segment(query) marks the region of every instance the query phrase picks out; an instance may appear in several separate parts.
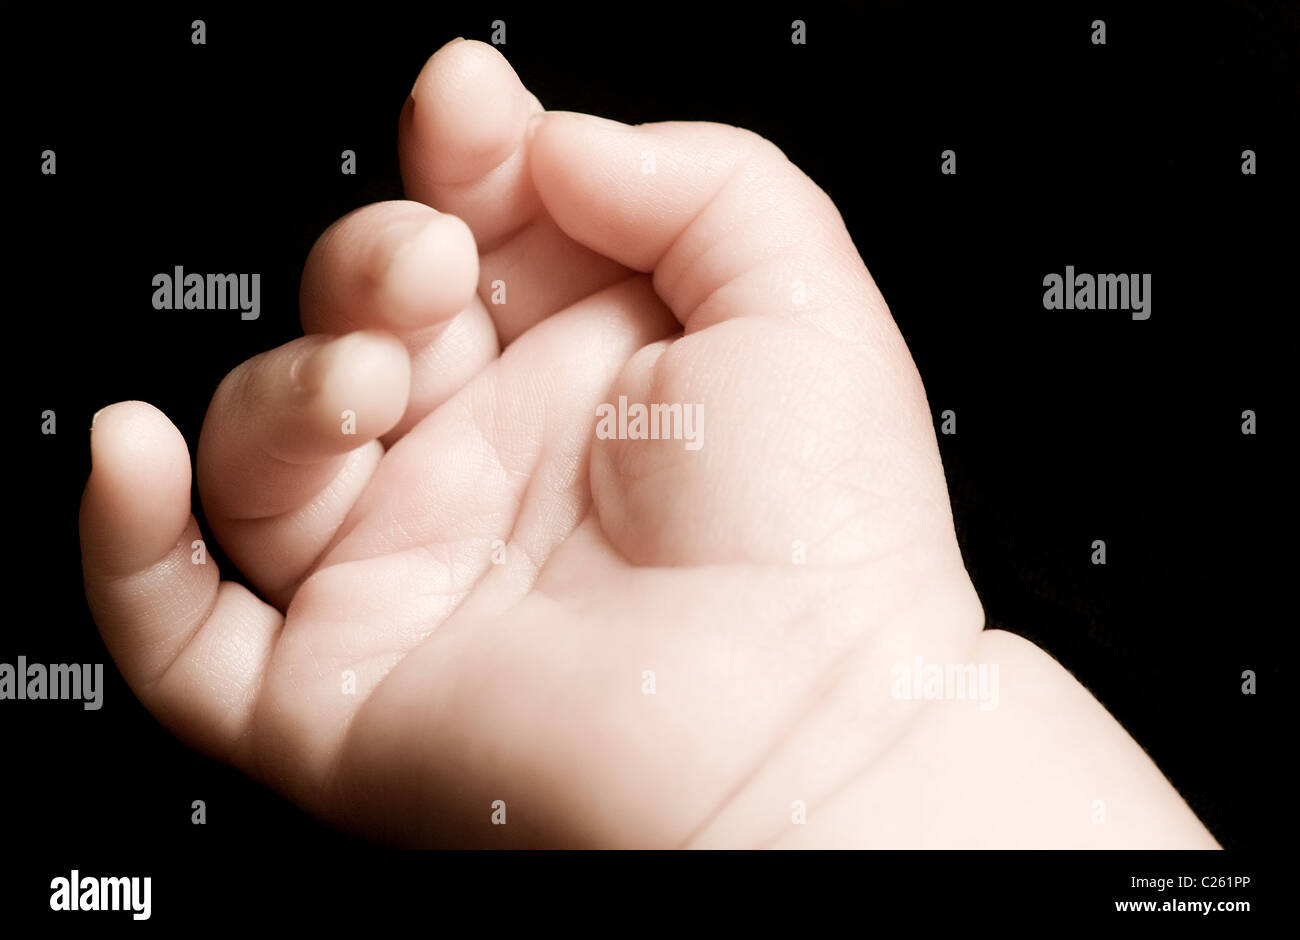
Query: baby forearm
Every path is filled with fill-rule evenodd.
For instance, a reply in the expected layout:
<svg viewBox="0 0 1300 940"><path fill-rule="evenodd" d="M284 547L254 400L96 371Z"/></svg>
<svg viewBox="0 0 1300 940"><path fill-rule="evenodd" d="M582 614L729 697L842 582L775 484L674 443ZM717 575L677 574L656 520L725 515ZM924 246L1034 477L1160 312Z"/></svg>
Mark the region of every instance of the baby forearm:
<svg viewBox="0 0 1300 940"><path fill-rule="evenodd" d="M980 708L978 701L921 701L911 726L892 749L819 807L809 809L806 825L793 827L772 845L784 847L931 848L1217 848L1217 843L1142 749L1073 676L1036 645L1006 631L984 631L973 644L971 663L998 666L996 707Z"/></svg>

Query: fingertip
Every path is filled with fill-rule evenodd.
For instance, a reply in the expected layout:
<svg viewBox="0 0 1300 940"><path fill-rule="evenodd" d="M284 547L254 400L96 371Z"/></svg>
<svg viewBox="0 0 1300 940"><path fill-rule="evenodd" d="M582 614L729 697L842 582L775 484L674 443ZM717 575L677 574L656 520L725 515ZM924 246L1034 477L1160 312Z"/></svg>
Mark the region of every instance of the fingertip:
<svg viewBox="0 0 1300 940"><path fill-rule="evenodd" d="M416 230L397 234L398 240L384 249L386 256L380 282L383 300L378 306L384 310L391 325L400 329L422 328L461 311L470 303L476 292L479 273L479 259L477 245L467 224L453 214L435 213Z"/></svg>
<svg viewBox="0 0 1300 940"><path fill-rule="evenodd" d="M407 199L377 203L355 211L336 222L318 239L309 254L300 285L300 303L303 326L307 333L341 334L365 327L403 331L422 329L450 319L463 310L475 297L479 272L478 246L468 225L461 219Z"/></svg>
<svg viewBox="0 0 1300 940"><path fill-rule="evenodd" d="M119 477L125 474L135 478L149 478L148 482L157 483L177 477L180 469L188 487L189 457L185 440L165 414L151 404L140 401L124 401L109 405L96 412L92 420L91 435L92 472L104 477Z"/></svg>
<svg viewBox="0 0 1300 940"><path fill-rule="evenodd" d="M540 207L527 168L526 128L529 117L542 108L498 49L486 43L466 39L446 45L425 64L399 117L399 162L407 197L455 214L466 220L481 247L495 245L535 218Z"/></svg>
<svg viewBox="0 0 1300 940"><path fill-rule="evenodd" d="M392 334L374 329L347 334L324 345L304 363L299 378L300 389L308 398L306 413L313 426L313 434L304 440L309 452L298 456L318 459L322 443L327 453L340 453L377 438L397 424L405 411L410 390L411 365L409 353L404 343Z"/></svg>
<svg viewBox="0 0 1300 940"><path fill-rule="evenodd" d="M91 551L111 547L112 551L100 554L105 567L124 572L156 560L170 548L189 520L191 472L188 446L178 430L160 410L142 401L123 401L98 410L92 422L91 445L92 469L82 503L81 523L84 543Z"/></svg>
<svg viewBox="0 0 1300 940"><path fill-rule="evenodd" d="M474 182L516 151L534 99L526 90L512 67L494 46L475 40L453 40L432 56L421 71L412 90L411 127L425 151L433 178L441 185Z"/></svg>

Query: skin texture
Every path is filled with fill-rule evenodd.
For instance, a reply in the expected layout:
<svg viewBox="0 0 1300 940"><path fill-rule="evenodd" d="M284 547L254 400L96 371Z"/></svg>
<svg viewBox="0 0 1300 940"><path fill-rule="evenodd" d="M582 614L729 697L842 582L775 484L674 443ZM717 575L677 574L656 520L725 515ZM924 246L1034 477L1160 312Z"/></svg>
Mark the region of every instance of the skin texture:
<svg viewBox="0 0 1300 940"><path fill-rule="evenodd" d="M305 267L300 304L306 337L239 365L216 391L198 443L197 485L214 535L261 597L192 561L191 471L185 442L163 414L143 402L119 402L96 414L81 525L86 593L112 655L143 703L182 739L247 771L329 821L395 844L464 846L1213 847L1214 841L1139 747L1065 671L1025 640L983 628L984 616L958 551L929 409L918 374L885 304L828 197L765 139L729 125L666 123L631 127L584 115L544 111L492 46L456 40L423 68L400 117L401 166L409 200L368 206L341 219L320 238ZM703 441L596 439L596 406L627 400L702 405ZM999 666L999 706L893 696L891 666L923 662ZM507 825L491 823L496 800L506 801Z"/></svg>

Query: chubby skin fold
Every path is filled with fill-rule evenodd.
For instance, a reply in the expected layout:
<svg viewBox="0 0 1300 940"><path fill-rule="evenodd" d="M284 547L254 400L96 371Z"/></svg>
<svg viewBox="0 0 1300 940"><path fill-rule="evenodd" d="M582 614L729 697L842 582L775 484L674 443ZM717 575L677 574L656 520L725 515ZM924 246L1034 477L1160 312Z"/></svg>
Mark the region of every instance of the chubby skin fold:
<svg viewBox="0 0 1300 940"><path fill-rule="evenodd" d="M113 657L142 702L180 738L247 771L329 821L398 844L466 846L1213 847L1215 842L1144 753L1079 684L1040 650L1008 633L982 630L983 612L960 559L925 392L888 309L828 197L766 140L733 126L685 123L628 126L585 115L545 111L492 46L455 40L425 64L400 115L400 158L408 200L365 206L320 237L304 268L300 307L306 336L238 366L216 390L198 443L197 484L214 536L257 594L194 562L187 444L164 414L142 402L119 402L96 414L80 523L87 597ZM897 696L890 670L916 662L998 666L998 707ZM597 406L628 401L698 404L704 443L597 437ZM506 825L492 823L494 802L505 801Z"/></svg>

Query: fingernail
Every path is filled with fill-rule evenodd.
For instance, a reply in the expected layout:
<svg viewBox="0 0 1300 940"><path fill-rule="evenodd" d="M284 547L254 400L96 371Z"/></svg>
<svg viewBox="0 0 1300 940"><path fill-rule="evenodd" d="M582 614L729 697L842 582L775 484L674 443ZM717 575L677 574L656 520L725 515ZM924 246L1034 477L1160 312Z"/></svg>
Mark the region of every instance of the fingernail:
<svg viewBox="0 0 1300 940"><path fill-rule="evenodd" d="M299 400L314 398L322 389L331 367L340 355L340 351L352 345L348 340L355 334L346 334L330 339L308 354L305 359L294 362L294 370L291 377Z"/></svg>
<svg viewBox="0 0 1300 940"><path fill-rule="evenodd" d="M458 43L464 42L466 38L458 36L440 46L433 55L435 57L450 47ZM416 78L412 86L408 97L414 97L416 89L419 83L420 77L423 73L423 68Z"/></svg>

